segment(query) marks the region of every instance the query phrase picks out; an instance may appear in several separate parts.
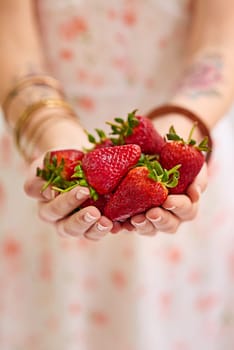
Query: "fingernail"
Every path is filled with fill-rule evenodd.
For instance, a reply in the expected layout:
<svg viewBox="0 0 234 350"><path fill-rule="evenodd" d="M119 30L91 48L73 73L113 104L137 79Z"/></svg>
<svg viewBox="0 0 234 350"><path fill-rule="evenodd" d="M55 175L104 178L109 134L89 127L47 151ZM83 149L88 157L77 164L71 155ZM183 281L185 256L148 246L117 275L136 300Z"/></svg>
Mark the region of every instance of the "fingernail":
<svg viewBox="0 0 234 350"><path fill-rule="evenodd" d="M150 218L148 219L154 223L157 223L161 221L162 217L160 216L154 219Z"/></svg>
<svg viewBox="0 0 234 350"><path fill-rule="evenodd" d="M76 197L79 201L80 200L89 195L89 190L86 188L82 188L84 189L79 189L76 193Z"/></svg>
<svg viewBox="0 0 234 350"><path fill-rule="evenodd" d="M97 217L96 217L92 215L88 212L86 213L85 213L84 217L84 221L86 221L88 223L93 222L93 221L97 220Z"/></svg>
<svg viewBox="0 0 234 350"><path fill-rule="evenodd" d="M164 207L164 209L171 211L177 208L174 206L170 207Z"/></svg>
<svg viewBox="0 0 234 350"><path fill-rule="evenodd" d="M47 200L50 200L55 198L56 196L56 191L51 189L52 188L46 188L45 190L41 192L42 196Z"/></svg>
<svg viewBox="0 0 234 350"><path fill-rule="evenodd" d="M133 222L134 226L138 227L142 227L146 224L146 220L145 220L141 222Z"/></svg>
<svg viewBox="0 0 234 350"><path fill-rule="evenodd" d="M106 226L104 226L99 223L98 222L96 226L98 230L102 232L103 231L107 230L109 228Z"/></svg>

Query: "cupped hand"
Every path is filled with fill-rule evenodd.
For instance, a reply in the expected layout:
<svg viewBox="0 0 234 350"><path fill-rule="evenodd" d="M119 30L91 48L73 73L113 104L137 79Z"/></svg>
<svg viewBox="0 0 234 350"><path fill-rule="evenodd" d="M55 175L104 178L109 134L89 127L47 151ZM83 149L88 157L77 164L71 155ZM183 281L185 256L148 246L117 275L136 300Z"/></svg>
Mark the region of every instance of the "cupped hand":
<svg viewBox="0 0 234 350"><path fill-rule="evenodd" d="M181 223L187 221L195 219L199 208L199 200L201 195L205 190L208 183L208 179L207 164L205 163L197 176L192 184L188 188L186 194L169 195L164 203L162 207L153 208L149 210L144 214L137 215L131 218L131 223L139 234L151 236L156 234L158 231L168 233L175 233L178 229Z"/></svg>
<svg viewBox="0 0 234 350"><path fill-rule="evenodd" d="M124 229L128 231L134 231L141 235L154 236L157 232L176 233L180 225L183 222L195 219L199 208L199 201L201 194L205 191L208 182L207 167L205 163L195 180L189 187L186 194L177 195L169 195L164 203L162 207L153 208L149 210L144 214L135 215L128 221L124 223L114 223L106 217L101 215L100 211L95 206L91 206L75 211L85 200L89 198L89 192L85 187L77 186L70 191L59 195L49 188L42 192L41 191L44 181L40 178L36 176L36 167L42 166L43 156L31 164L28 177L25 182L24 189L27 195L38 200L38 207L39 217L43 220L52 224L60 236L84 237L96 241L110 233L117 233Z"/></svg>
<svg viewBox="0 0 234 350"><path fill-rule="evenodd" d="M89 198L89 192L87 188L78 186L67 192L57 195L51 188L47 188L44 192L41 191L44 181L40 178L36 176L36 170L38 166L42 168L43 156L42 156L30 165L29 174L24 185L24 189L27 195L38 200L38 207L39 217L43 220L52 224L61 236L85 237L91 240L96 241L105 236L112 230L113 224L109 219L101 215L100 211L95 206L91 206L75 211L85 200Z"/></svg>

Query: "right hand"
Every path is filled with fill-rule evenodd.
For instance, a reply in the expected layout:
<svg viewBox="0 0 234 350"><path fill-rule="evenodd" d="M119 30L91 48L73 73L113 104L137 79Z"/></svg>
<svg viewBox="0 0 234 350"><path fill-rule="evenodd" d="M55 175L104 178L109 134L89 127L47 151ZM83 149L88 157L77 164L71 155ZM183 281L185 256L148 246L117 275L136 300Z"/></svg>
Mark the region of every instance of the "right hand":
<svg viewBox="0 0 234 350"><path fill-rule="evenodd" d="M89 198L89 192L86 188L79 186L75 187L71 191L57 195L54 191L48 188L43 192L40 191L44 183L42 179L36 176L36 170L38 166L42 168L43 159L44 155L31 163L27 178L24 185L24 190L29 197L35 198L38 202L38 207L39 217L44 221L51 223L55 228L59 235L64 236L82 237L83 236L91 240L96 241L105 236L113 229L113 223L106 217L101 215L100 211L95 206L90 206L73 213L77 207L87 199Z"/></svg>

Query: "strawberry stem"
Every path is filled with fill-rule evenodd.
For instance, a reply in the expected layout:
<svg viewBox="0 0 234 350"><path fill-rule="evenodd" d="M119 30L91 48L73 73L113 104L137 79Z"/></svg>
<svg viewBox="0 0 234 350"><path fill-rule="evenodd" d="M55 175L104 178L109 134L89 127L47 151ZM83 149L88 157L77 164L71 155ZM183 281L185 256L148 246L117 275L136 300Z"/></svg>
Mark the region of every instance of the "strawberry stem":
<svg viewBox="0 0 234 350"><path fill-rule="evenodd" d="M137 126L139 125L139 121L136 117L135 115L137 111L138 110L133 111L127 115L127 120L121 119L123 118L116 118L114 119L115 123L113 122L106 122L106 124L110 126L112 131L110 134L113 135L118 135L118 137L116 138L111 138L111 141L116 145L123 145L125 142L125 138L133 133L133 129Z"/></svg>
<svg viewBox="0 0 234 350"><path fill-rule="evenodd" d="M204 138L197 147L196 144L196 140L193 139L192 136L196 127L197 127L197 122L195 122L192 127L189 133L188 140L186 141L177 134L173 125L169 128L169 132L170 133L166 134L167 140L172 141L179 141L190 146L195 146L196 149L200 151L206 152L211 151L209 147L208 146L208 138L206 135Z"/></svg>
<svg viewBox="0 0 234 350"><path fill-rule="evenodd" d="M149 177L155 181L157 182L161 182L163 184L167 187L171 188L177 186L180 174L178 169L182 166L179 164L168 170L163 168L159 162L159 161L152 157L147 155L142 154L140 159L136 166L144 166L148 168L149 172Z"/></svg>
<svg viewBox="0 0 234 350"><path fill-rule="evenodd" d="M77 185L84 186L82 187L87 187L89 189L91 198L94 198L92 199L97 200L99 196L95 189L91 186L89 185L84 172L81 165L77 165L75 168L75 171L73 175L72 174L72 178L75 178L77 182Z"/></svg>

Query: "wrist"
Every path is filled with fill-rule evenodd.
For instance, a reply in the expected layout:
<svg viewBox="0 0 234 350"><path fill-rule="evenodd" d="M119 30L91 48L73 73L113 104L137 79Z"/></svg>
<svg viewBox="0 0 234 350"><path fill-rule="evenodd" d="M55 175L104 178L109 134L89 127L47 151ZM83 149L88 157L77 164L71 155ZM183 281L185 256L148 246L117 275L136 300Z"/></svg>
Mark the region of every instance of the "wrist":
<svg viewBox="0 0 234 350"><path fill-rule="evenodd" d="M191 120L182 115L178 114L167 114L169 115L160 116L156 119L152 121L155 127L159 133L163 136L164 136L169 132L169 128L173 125L178 135L182 137L185 141L187 139L191 130L195 123ZM199 129L200 128L195 128L193 135L193 137L197 142L201 141L204 137L204 136Z"/></svg>
<svg viewBox="0 0 234 350"><path fill-rule="evenodd" d="M86 134L76 118L71 118L71 115L67 114L66 111L59 109L48 109L44 109L36 112L31 122L23 136L24 142L28 150L29 158L34 159L50 149L59 149L70 148L81 149L84 147L90 147Z"/></svg>

